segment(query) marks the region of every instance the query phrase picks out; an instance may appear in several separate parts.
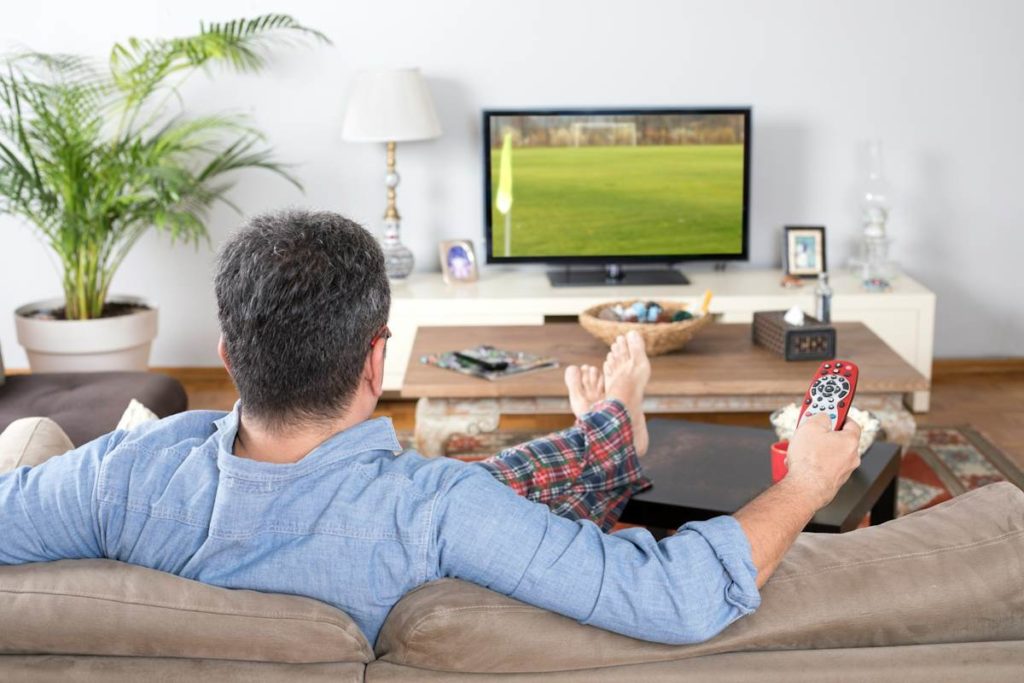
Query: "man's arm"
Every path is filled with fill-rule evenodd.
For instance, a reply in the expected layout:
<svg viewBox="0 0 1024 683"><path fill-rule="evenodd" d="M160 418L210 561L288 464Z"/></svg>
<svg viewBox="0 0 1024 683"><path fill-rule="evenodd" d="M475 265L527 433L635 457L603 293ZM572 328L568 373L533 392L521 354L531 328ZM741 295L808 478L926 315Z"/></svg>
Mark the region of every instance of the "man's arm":
<svg viewBox="0 0 1024 683"><path fill-rule="evenodd" d="M490 477L482 468L469 466L455 470L453 479L436 500L434 552L440 575L462 578L523 601L593 625L641 639L673 644L704 641L759 605L760 598L755 583L756 571L747 537L736 520L726 516L685 525L674 535L657 542L647 530L636 528L608 535L589 521L571 521L550 513L545 506L527 501Z"/></svg>
<svg viewBox="0 0 1024 683"><path fill-rule="evenodd" d="M101 460L119 433L112 433L32 468L22 467L0 475L0 565L82 558L102 557L102 544L97 511L96 490Z"/></svg>
<svg viewBox="0 0 1024 683"><path fill-rule="evenodd" d="M832 431L828 418L822 413L804 422L794 435L787 453L788 475L734 515L750 542L753 562L758 571L757 582L758 589L765 584L797 537L816 512L830 502L860 463L858 448L861 428L850 419L839 432Z"/></svg>

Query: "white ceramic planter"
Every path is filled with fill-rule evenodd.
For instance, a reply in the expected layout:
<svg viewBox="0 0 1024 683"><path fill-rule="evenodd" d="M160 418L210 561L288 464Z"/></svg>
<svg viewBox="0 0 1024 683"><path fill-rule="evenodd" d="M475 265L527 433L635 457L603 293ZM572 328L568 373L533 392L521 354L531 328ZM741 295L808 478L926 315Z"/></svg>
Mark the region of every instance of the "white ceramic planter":
<svg viewBox="0 0 1024 683"><path fill-rule="evenodd" d="M157 308L153 303L131 296L112 296L107 300L111 302L146 305L150 308L124 315L83 321L45 320L24 317L34 311L59 308L64 302L62 298L26 304L15 311L15 321L18 341L25 348L32 371L37 373L58 372L85 372L147 369L152 341L157 333Z"/></svg>

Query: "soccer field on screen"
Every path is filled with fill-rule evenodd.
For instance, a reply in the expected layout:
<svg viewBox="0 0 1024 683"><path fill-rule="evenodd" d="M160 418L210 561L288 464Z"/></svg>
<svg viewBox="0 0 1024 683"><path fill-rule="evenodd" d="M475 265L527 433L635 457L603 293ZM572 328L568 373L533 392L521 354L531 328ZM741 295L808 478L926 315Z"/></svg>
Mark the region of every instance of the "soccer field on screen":
<svg viewBox="0 0 1024 683"><path fill-rule="evenodd" d="M515 148L512 152L513 201L511 211L510 251L505 251L506 218L494 207L501 157L500 150L492 150L491 197L493 253L497 257L721 254L738 253L742 250L743 145L670 145L662 146L552 147Z"/></svg>

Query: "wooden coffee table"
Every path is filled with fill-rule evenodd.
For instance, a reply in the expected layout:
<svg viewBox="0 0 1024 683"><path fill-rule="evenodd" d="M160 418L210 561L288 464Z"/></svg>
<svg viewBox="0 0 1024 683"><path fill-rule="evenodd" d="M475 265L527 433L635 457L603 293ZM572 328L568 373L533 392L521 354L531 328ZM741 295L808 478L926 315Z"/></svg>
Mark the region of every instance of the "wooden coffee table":
<svg viewBox="0 0 1024 683"><path fill-rule="evenodd" d="M674 529L689 521L697 521L735 512L771 485L769 446L777 439L771 430L704 424L680 420L652 419L649 423L652 447L641 462L654 487L633 496L622 514L621 521L661 529ZM900 449L897 444L876 442L864 455L861 464L830 504L818 512L805 530L819 532L844 532L856 528L869 512L872 526L895 518Z"/></svg>
<svg viewBox="0 0 1024 683"><path fill-rule="evenodd" d="M602 365L608 347L573 322L529 326L481 327L421 327L418 331L400 396L417 399L416 446L424 455L440 455L449 436L495 431L502 414L557 414L570 412L561 368L569 364ZM819 361L786 362L780 357L752 343L750 324L714 324L706 328L680 352L651 358L652 372L644 406L646 413L768 412L802 398ZM857 362L862 369L855 404L880 416L889 440L906 446L915 429L914 419L904 407L905 394L929 389L930 382L861 323L836 323L838 356ZM419 357L478 345L482 344L558 357L562 367L505 378L493 382L422 364Z"/></svg>

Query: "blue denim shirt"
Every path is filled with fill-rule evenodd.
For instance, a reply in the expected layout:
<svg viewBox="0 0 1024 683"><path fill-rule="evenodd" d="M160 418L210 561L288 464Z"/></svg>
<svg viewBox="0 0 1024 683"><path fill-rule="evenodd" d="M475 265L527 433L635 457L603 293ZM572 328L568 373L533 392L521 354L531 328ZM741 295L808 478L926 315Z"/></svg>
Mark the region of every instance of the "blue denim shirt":
<svg viewBox="0 0 1024 683"><path fill-rule="evenodd" d="M639 527L607 535L590 521L572 522L514 494L479 466L445 458L430 459L402 450L389 419L372 419L331 437L297 463L275 465L232 455L239 418L239 406L229 414L194 410L131 430L114 432L35 468L22 468L0 476L0 565L74 558L108 558L153 568L218 586L309 596L348 612L373 643L390 609L407 591L439 577L457 577L580 621L645 640L678 643L705 640L760 604L749 542L731 516L685 525L678 533L659 542Z"/></svg>

